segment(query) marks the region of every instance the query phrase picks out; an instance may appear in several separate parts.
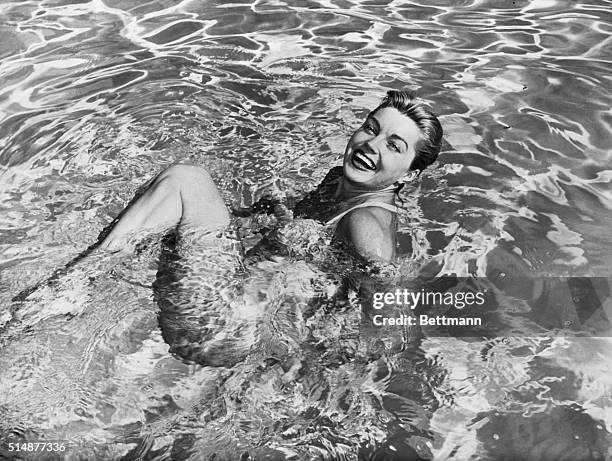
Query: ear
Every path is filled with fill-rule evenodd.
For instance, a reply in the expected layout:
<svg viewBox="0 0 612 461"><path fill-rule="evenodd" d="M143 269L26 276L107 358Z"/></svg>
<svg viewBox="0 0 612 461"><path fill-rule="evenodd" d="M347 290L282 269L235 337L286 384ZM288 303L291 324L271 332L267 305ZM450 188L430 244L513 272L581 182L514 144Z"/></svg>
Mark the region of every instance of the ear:
<svg viewBox="0 0 612 461"><path fill-rule="evenodd" d="M408 172L397 181L397 183L401 184L405 184L410 182L417 178L420 172L416 170L412 170Z"/></svg>

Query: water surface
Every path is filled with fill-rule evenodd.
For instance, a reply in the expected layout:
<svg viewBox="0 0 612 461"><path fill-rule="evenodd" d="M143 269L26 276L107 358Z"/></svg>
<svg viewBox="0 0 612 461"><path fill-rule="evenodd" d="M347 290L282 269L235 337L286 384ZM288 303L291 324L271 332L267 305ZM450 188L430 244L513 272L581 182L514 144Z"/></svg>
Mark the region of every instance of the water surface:
<svg viewBox="0 0 612 461"><path fill-rule="evenodd" d="M264 343L251 358L231 368L201 367L178 360L161 338L151 284L157 267L157 245L125 259L94 259L20 304L10 300L79 254L118 213L140 185L165 166L184 160L208 167L230 206L244 208L268 192L289 203L310 191L341 158L347 138L388 89L412 88L441 115L447 142L438 162L409 192L400 230L400 280L430 262L439 274L480 275L499 265L532 276L610 276L611 261L610 78L612 7L611 2L530 1L392 2L335 0L232 2L94 0L2 2L0 9L0 319L13 326L2 334L0 432L3 437L63 439L76 444L72 459L192 459L236 459L246 450L256 459L331 459L356 459L411 450L423 458L456 459L603 459L610 456L612 417L608 338L503 338L484 340L430 336L415 342L398 331L375 331L350 307L316 303L337 289L345 266L324 269L307 244L308 224L287 237L301 252L265 267L250 282L265 310L273 306L286 356L298 349L300 361L266 357ZM296 313L310 310L315 313L301 321Z"/></svg>

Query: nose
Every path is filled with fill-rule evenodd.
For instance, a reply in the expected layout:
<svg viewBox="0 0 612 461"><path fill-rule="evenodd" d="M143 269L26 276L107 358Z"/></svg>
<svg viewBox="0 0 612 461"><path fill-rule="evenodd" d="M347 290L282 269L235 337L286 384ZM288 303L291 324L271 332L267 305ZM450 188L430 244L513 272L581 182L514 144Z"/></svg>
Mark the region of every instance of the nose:
<svg viewBox="0 0 612 461"><path fill-rule="evenodd" d="M372 138L366 141L365 144L366 150L373 154L378 155L380 154L378 137L372 137Z"/></svg>

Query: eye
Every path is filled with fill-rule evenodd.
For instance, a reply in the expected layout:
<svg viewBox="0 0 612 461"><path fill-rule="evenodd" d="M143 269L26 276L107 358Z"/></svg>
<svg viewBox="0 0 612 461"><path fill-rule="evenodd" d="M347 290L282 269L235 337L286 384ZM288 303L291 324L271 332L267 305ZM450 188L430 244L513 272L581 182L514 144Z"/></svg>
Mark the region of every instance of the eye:
<svg viewBox="0 0 612 461"><path fill-rule="evenodd" d="M388 144L390 148L391 149L399 153L400 152L400 148L399 147L395 142L391 141L390 140Z"/></svg>
<svg viewBox="0 0 612 461"><path fill-rule="evenodd" d="M373 125L371 123L367 122L363 125L363 129L367 132L374 134L375 133L375 129Z"/></svg>

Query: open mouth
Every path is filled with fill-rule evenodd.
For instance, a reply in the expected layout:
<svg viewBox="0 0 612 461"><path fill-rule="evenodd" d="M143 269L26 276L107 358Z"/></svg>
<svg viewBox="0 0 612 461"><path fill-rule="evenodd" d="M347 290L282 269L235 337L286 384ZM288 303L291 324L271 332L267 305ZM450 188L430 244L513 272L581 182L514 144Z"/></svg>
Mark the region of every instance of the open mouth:
<svg viewBox="0 0 612 461"><path fill-rule="evenodd" d="M358 149L359 150L355 150L351 158L351 162L355 168L364 171L376 171L376 165L373 160L370 159L362 150Z"/></svg>

